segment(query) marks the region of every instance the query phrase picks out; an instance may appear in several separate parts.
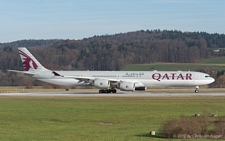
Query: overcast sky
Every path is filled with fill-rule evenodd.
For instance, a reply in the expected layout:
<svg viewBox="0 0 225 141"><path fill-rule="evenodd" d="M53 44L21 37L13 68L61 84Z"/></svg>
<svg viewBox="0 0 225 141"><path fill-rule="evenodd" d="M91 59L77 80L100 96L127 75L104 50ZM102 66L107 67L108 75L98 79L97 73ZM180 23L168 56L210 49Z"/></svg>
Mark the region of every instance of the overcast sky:
<svg viewBox="0 0 225 141"><path fill-rule="evenodd" d="M160 29L188 31L192 32L195 31L202 31L210 33L214 33L225 34L225 0L0 0L0 43L10 42L25 39L81 39L91 37L95 35L100 35L122 33L131 32L129 31Z"/></svg>

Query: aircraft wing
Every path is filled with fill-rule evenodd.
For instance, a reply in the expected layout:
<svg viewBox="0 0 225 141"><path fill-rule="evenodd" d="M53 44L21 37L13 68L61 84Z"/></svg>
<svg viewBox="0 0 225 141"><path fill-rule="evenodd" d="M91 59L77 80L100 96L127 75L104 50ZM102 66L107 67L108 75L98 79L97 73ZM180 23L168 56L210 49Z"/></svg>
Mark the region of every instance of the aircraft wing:
<svg viewBox="0 0 225 141"><path fill-rule="evenodd" d="M84 77L70 76L66 76L62 75L62 77L69 78L73 78L79 80L79 82L77 83L83 82L87 83L91 83L95 78L89 77Z"/></svg>
<svg viewBox="0 0 225 141"><path fill-rule="evenodd" d="M69 78L73 78L79 80L79 82L81 82L90 83L96 79L95 77L85 77L71 76L65 76L61 75L62 77ZM121 80L114 79L110 79L104 78L106 79L113 83L119 82Z"/></svg>

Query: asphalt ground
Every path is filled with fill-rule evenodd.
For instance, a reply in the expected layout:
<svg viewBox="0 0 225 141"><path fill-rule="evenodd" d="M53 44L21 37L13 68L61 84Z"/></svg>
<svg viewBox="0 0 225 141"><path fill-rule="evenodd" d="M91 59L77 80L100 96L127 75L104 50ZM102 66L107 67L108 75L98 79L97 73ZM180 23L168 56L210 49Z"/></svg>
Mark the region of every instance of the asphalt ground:
<svg viewBox="0 0 225 141"><path fill-rule="evenodd" d="M182 92L183 93L177 92L148 92L150 91L141 92L137 91L133 92L129 92L119 91L116 93L101 93L100 95L96 89L95 91L91 90L92 91L88 90L87 91L81 90L83 91L73 91L55 92L9 92L3 93L5 92L0 93L0 96L10 97L15 96L28 96L33 97L31 96L40 97L58 97L56 96L65 97L192 97L197 96L195 97L204 96L225 96L225 93L221 92L204 92L194 93L186 92L188 93Z"/></svg>

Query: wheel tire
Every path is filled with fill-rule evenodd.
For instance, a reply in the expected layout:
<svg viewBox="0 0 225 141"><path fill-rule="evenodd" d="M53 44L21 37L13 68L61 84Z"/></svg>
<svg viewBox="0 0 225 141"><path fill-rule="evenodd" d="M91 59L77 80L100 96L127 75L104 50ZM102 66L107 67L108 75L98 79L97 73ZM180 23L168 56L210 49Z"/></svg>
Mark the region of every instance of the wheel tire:
<svg viewBox="0 0 225 141"><path fill-rule="evenodd" d="M195 90L195 93L198 93L199 91L200 90Z"/></svg>

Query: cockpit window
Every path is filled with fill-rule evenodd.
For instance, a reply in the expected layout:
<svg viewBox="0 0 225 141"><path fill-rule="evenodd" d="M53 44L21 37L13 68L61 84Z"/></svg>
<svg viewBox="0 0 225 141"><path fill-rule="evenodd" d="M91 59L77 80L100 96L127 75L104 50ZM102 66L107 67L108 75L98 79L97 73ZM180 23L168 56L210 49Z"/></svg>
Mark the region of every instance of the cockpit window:
<svg viewBox="0 0 225 141"><path fill-rule="evenodd" d="M206 75L205 78L210 77L209 75Z"/></svg>

